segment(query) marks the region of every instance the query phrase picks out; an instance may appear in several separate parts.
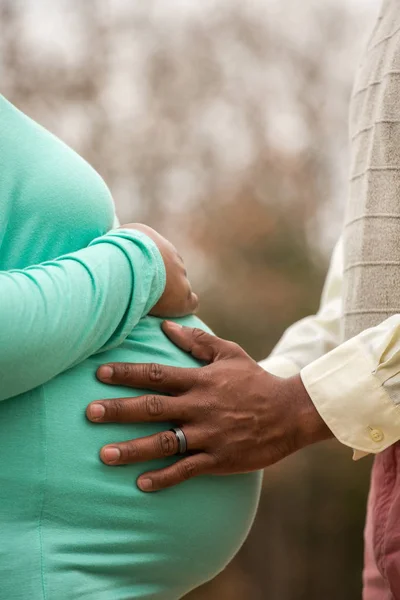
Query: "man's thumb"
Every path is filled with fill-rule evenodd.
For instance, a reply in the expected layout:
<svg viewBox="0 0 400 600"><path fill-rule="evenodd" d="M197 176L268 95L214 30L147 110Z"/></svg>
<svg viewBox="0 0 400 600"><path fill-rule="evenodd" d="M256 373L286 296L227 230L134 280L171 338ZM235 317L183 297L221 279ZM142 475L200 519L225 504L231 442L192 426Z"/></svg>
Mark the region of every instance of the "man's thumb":
<svg viewBox="0 0 400 600"><path fill-rule="evenodd" d="M162 325L162 329L172 342L185 351L190 353L194 357L207 363L210 363L225 357L226 353L224 350L224 341L217 337L202 330L203 329L186 327L171 321L164 321ZM230 342L225 342L227 345Z"/></svg>

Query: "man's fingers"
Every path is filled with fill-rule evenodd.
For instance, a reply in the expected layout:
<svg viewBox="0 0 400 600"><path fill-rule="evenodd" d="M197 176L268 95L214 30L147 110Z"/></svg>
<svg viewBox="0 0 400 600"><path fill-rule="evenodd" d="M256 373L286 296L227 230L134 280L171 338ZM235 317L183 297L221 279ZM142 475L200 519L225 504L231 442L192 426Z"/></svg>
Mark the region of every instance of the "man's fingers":
<svg viewBox="0 0 400 600"><path fill-rule="evenodd" d="M194 370L185 368L173 367L152 363L135 364L133 363L109 363L100 367L97 371L97 376L100 381L109 384L120 385L142 389L150 389L156 391L170 393L179 393L189 390L193 384L195 379Z"/></svg>
<svg viewBox="0 0 400 600"><path fill-rule="evenodd" d="M100 457L105 464L116 465L129 464L138 462L142 462L158 458L166 457L175 455L178 451L178 442L175 434L169 430L164 432L136 440L132 440L103 447L100 452Z"/></svg>
<svg viewBox="0 0 400 600"><path fill-rule="evenodd" d="M152 395L144 395L144 396L125 398L119 398L107 400L98 400L89 404L86 410L86 414L89 420L96 422L101 422L105 423L110 422L126 423L145 422L157 422L166 421L181 422L190 420L190 407L179 397L162 396Z"/></svg>
<svg viewBox="0 0 400 600"><path fill-rule="evenodd" d="M168 337L179 347L192 355L196 358L209 363L225 358L230 357L243 352L238 345L233 342L221 339L198 328L194 328L186 327L171 321L164 321L162 325L163 330Z"/></svg>
<svg viewBox="0 0 400 600"><path fill-rule="evenodd" d="M173 465L162 469L146 473L140 476L137 481L138 487L145 492L151 492L156 491L170 487L197 476L212 473L216 465L216 459L211 455L204 453L199 453L179 460Z"/></svg>
<svg viewBox="0 0 400 600"><path fill-rule="evenodd" d="M174 432L170 431L164 431L153 435L137 439L119 443L110 444L102 448L100 454L102 461L109 465L119 465L136 463L173 456L177 454L179 450L179 446L177 438ZM199 434L189 428L185 428L185 434L188 444L188 450L197 449L200 443L200 438Z"/></svg>

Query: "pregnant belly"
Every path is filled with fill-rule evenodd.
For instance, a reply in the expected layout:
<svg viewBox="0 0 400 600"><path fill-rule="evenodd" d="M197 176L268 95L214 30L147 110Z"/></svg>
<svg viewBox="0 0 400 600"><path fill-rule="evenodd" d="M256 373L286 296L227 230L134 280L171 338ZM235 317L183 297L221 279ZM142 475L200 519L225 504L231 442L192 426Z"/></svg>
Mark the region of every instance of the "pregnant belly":
<svg viewBox="0 0 400 600"><path fill-rule="evenodd" d="M84 413L87 403L95 399L139 395L139 391L102 385L94 376L97 366L106 361L158 362L180 366L198 366L194 359L171 344L160 330L160 320L146 317L121 347L94 357L55 379L29 397L10 400L0 407L0 436L4 443L2 428L12 447L13 453L0 451L4 475L0 498L8 507L7 515L0 509L0 525L9 540L0 550L0 580L15 593L8 598L39 598L39 588L45 588L48 600L126 600L136 598L175 600L218 573L238 550L247 535L256 511L261 485L261 473L224 477L199 477L174 488L152 494L144 494L136 488L135 480L144 470L164 467L175 458L119 467L106 467L98 458L99 448L106 443L139 437L163 430L172 424L94 425L86 420ZM205 327L192 316L184 320L188 325ZM16 582L14 569L24 567L24 575ZM21 588L21 595L15 594L16 586Z"/></svg>

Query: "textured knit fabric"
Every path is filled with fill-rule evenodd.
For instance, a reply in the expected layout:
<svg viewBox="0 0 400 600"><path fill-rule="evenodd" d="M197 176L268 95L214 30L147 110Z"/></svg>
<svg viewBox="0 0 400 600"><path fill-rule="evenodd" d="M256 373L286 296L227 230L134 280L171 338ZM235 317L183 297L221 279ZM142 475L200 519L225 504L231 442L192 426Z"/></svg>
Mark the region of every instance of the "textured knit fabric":
<svg viewBox="0 0 400 600"><path fill-rule="evenodd" d="M350 148L351 158L349 196L343 235L334 253L319 312L291 327L277 346L271 358L261 364L277 374L289 375L300 371L304 383L318 411L340 441L356 449L355 458L370 452L379 453L400 439L400 203L400 3L396 0L385 0L357 74L352 96L350 114Z"/></svg>
<svg viewBox="0 0 400 600"><path fill-rule="evenodd" d="M141 233L128 230L113 231L105 235L113 222L114 212L112 199L103 181L86 162L42 128L25 116L0 96L0 379L0 401L40 385L100 349L119 345L139 320L159 299L165 284L165 271L159 251L151 240Z"/></svg>
<svg viewBox="0 0 400 600"><path fill-rule="evenodd" d="M398 0L385 0L376 25L356 77L350 108L351 163L350 170L350 194L346 213L344 237L344 335L347 339L395 314L400 314L400 287L399 283L400 263L400 35L400 6Z"/></svg>
<svg viewBox="0 0 400 600"><path fill-rule="evenodd" d="M223 568L244 541L256 511L261 481L260 473L228 477L201 477L166 491L147 495L139 491L134 481L143 470L170 464L174 459L123 467L107 467L99 460L98 451L106 443L138 437L168 428L172 424L138 425L94 425L85 418L85 406L94 399L138 395L140 391L103 385L94 376L99 364L111 361L154 362L191 367L199 364L165 337L156 318L142 317L157 300L166 280L160 253L146 236L126 230L106 233L113 223L113 204L104 182L86 163L62 143L0 98L0 265L1 306L0 317L0 600L176 600ZM182 321L188 325L206 327L193 316Z"/></svg>
<svg viewBox="0 0 400 600"><path fill-rule="evenodd" d="M293 326L278 346L273 356L262 363L263 367L285 377L301 370L302 378L315 405L338 439L360 450L378 452L373 468L365 534L365 566L363 576L363 600L400 600L400 441L400 339L400 4L398 0L385 0L356 78L351 105L350 125L351 147L350 192L343 238L338 247L344 242L344 263L340 258L343 253L335 251L319 314ZM338 346L328 352L331 342ZM315 351L322 353L319 359L315 355Z"/></svg>
<svg viewBox="0 0 400 600"><path fill-rule="evenodd" d="M343 443L355 448L354 459L360 458L369 452L377 453L399 440L400 424L399 405L396 400L399 389L400 315L393 315L378 325L361 332L353 338L341 344L343 269L343 244L340 238L334 252L322 296L320 308L316 315L308 317L296 323L287 330L269 358L260 363L263 368L277 375L287 377L300 372L310 396L316 407L337 438Z"/></svg>

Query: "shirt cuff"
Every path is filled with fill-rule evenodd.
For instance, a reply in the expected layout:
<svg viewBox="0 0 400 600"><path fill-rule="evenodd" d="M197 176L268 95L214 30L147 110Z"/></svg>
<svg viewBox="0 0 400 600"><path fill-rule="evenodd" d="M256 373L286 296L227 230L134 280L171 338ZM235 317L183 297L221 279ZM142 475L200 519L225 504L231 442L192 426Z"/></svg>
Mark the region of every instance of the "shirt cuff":
<svg viewBox="0 0 400 600"><path fill-rule="evenodd" d="M296 363L289 359L283 356L271 356L258 363L263 369L278 377L290 377L299 373L300 369Z"/></svg>
<svg viewBox="0 0 400 600"><path fill-rule="evenodd" d="M375 366L364 350L359 340L355 337L337 347L301 370L301 378L315 406L322 418L340 442L353 448L355 461L369 453L379 453L400 439L400 408L392 401L379 380L374 374Z"/></svg>

